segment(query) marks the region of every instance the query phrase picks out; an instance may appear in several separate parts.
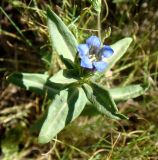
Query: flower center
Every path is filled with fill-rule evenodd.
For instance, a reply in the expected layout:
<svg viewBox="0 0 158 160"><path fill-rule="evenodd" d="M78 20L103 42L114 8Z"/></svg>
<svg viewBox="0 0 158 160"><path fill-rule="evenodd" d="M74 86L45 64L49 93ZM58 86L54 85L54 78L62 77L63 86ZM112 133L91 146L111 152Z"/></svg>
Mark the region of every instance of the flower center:
<svg viewBox="0 0 158 160"><path fill-rule="evenodd" d="M92 46L89 51L89 56L88 56L91 62L98 61L99 61L103 58L100 57L102 57L100 53L100 49L96 47Z"/></svg>
<svg viewBox="0 0 158 160"><path fill-rule="evenodd" d="M90 56L89 54L89 58L91 62L96 61L97 60L95 54L91 54Z"/></svg>

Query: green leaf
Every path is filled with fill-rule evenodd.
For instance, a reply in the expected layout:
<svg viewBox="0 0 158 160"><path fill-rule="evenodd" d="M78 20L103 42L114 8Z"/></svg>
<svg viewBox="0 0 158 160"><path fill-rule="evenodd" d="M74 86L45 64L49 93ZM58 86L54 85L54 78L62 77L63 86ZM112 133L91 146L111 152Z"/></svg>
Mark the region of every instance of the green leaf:
<svg viewBox="0 0 158 160"><path fill-rule="evenodd" d="M96 12L97 11L99 14L101 11L101 0L89 0Z"/></svg>
<svg viewBox="0 0 158 160"><path fill-rule="evenodd" d="M78 78L79 79L78 75L75 74L75 70L61 70L58 72L53 76L49 79L50 81L54 83L65 84L69 84L77 82Z"/></svg>
<svg viewBox="0 0 158 160"><path fill-rule="evenodd" d="M73 62L74 60L75 55L77 51L76 45L77 47L77 41L71 32L68 28L58 16L49 8L47 10L48 26L48 30L50 35L52 46L57 52L61 57L62 58L69 61L69 60Z"/></svg>
<svg viewBox="0 0 158 160"><path fill-rule="evenodd" d="M112 45L111 46L111 47L114 51L114 53L111 57L107 59L108 66L105 71L105 72L113 67L116 62L124 55L132 41L132 38L128 37L125 38L118 41Z"/></svg>
<svg viewBox="0 0 158 160"><path fill-rule="evenodd" d="M54 75L55 76L50 77L46 74L30 73L14 73L10 75L7 79L7 80L15 85L16 85L27 90L32 91L38 94L43 95L46 91L49 99L54 97L54 94L56 94L62 89L66 88L69 84L77 82L77 76L75 76L75 71L73 70L61 70Z"/></svg>
<svg viewBox="0 0 158 160"><path fill-rule="evenodd" d="M115 103L110 94L106 89L101 86L99 86L99 85L95 83L91 83L91 86L87 84L83 84L83 88L86 94L88 99L96 108L100 113L104 114L108 117L114 119L125 119L127 118L123 115L119 113L118 114L118 110Z"/></svg>
<svg viewBox="0 0 158 160"><path fill-rule="evenodd" d="M125 100L132 98L138 97L139 96L143 94L144 94L144 93L149 87L148 85L144 84L140 85L142 84L137 84L139 85L131 85L123 87L120 87L109 89L108 90L114 100L118 101Z"/></svg>
<svg viewBox="0 0 158 160"><path fill-rule="evenodd" d="M37 94L43 95L46 91L47 93L49 98L53 98L55 94L57 94L60 90L64 88L66 86L63 84L56 84L50 81L49 76L46 74L40 74L24 73L12 73L7 79L7 80L15 85L20 86L18 87L25 88L27 90L35 92Z"/></svg>
<svg viewBox="0 0 158 160"><path fill-rule="evenodd" d="M71 88L61 91L59 95L57 95L49 107L48 112L48 114L43 125L39 135L39 143L47 143L53 139L64 127L80 115L86 104L87 100L86 96L82 88Z"/></svg>
<svg viewBox="0 0 158 160"><path fill-rule="evenodd" d="M38 94L42 94L43 93L44 85L49 77L49 76L44 74L40 74L24 73L14 73L10 75L7 79L7 80L15 85L20 86L18 87L25 88L27 90L34 91Z"/></svg>
<svg viewBox="0 0 158 160"><path fill-rule="evenodd" d="M99 112L98 111L91 102L88 101L84 109L81 114L81 116L86 116L91 117L97 115L98 115L101 113Z"/></svg>

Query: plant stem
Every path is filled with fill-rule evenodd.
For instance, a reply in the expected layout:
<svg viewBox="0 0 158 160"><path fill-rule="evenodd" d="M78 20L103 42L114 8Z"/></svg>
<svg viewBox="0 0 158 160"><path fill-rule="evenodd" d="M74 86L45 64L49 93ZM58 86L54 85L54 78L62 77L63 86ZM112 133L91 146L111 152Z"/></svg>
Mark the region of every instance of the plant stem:
<svg viewBox="0 0 158 160"><path fill-rule="evenodd" d="M101 24L100 17L101 19L100 14L100 12L98 12L97 17L97 26L98 32L98 36L101 40Z"/></svg>
<svg viewBox="0 0 158 160"><path fill-rule="evenodd" d="M107 18L109 14L109 10L108 5L106 0L104 0L105 5L106 9L106 14L102 21L100 22L104 22Z"/></svg>
<svg viewBox="0 0 158 160"><path fill-rule="evenodd" d="M102 4L102 0L99 0L98 2L99 10L98 8L97 19L97 26L98 32L98 36L100 39L101 41L101 12L102 6L101 8Z"/></svg>

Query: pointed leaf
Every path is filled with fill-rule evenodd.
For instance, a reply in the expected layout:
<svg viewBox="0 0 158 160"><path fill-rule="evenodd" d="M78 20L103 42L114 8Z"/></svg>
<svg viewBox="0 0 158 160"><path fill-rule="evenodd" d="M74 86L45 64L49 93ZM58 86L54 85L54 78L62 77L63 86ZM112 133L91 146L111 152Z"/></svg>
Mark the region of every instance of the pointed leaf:
<svg viewBox="0 0 158 160"><path fill-rule="evenodd" d="M52 46L63 59L67 60L71 60L73 63L75 55L77 51L76 46L77 46L77 42L75 38L68 28L67 27L57 15L49 8L47 9L48 25L48 29L50 36L52 44Z"/></svg>
<svg viewBox="0 0 158 160"><path fill-rule="evenodd" d="M106 71L113 67L116 62L124 55L132 41L132 38L128 37L125 38L118 41L112 45L111 44L111 48L114 50L114 54L110 57L108 58L107 63L109 64L105 71Z"/></svg>
<svg viewBox="0 0 158 160"><path fill-rule="evenodd" d="M66 87L66 84L62 83L62 84L53 83L53 81L51 81L51 77L49 80L49 76L46 74L41 74L23 73L13 73L6 79L10 82L13 83L13 84L26 89L27 90L35 92L37 94L44 95L44 94L46 91L49 98L53 98L55 94L56 94L62 89ZM73 82L72 79L71 82Z"/></svg>
<svg viewBox="0 0 158 160"><path fill-rule="evenodd" d="M76 80L80 77L77 77L76 73L75 75L75 70L61 70L58 72L48 80L52 81L50 82L64 84L68 84L73 83L78 81Z"/></svg>
<svg viewBox="0 0 158 160"><path fill-rule="evenodd" d="M46 143L52 140L64 127L80 115L86 104L87 100L86 96L82 88L69 88L69 89L61 91L59 95L57 95L49 107L48 112L48 114L43 125L39 135L39 142L42 143Z"/></svg>
<svg viewBox="0 0 158 160"><path fill-rule="evenodd" d="M91 86L87 84L83 84L83 88L86 94L88 99L96 108L100 113L104 114L108 117L114 119L123 119L127 118L123 115L119 113L118 114L118 110L114 101L108 91L100 86L94 83L92 83Z"/></svg>
<svg viewBox="0 0 158 160"><path fill-rule="evenodd" d="M137 85L131 85L123 87L120 87L109 89L108 90L110 93L113 99L117 101L126 100L128 99L137 97L143 94L144 94L144 93L148 88L150 86L143 84L144 85L139 84Z"/></svg>
<svg viewBox="0 0 158 160"><path fill-rule="evenodd" d="M49 77L48 75L44 74L40 74L24 73L14 73L10 75L7 79L7 80L15 85L20 86L18 87L25 88L27 90L33 91L38 94L42 94L45 87L47 88L47 86L45 86L45 84L47 81ZM57 93L57 90L53 88L52 89L53 94L54 92ZM49 89L49 86L48 87Z"/></svg>
<svg viewBox="0 0 158 160"><path fill-rule="evenodd" d="M68 85L72 83L74 83L78 81L78 78L76 74L75 70L61 70L54 75L55 76L50 77L46 74L30 73L14 73L10 75L7 79L10 82L18 86L34 92L38 94L43 94L47 91L49 99L50 98L52 98L52 95L58 93L59 91L60 90L64 88Z"/></svg>

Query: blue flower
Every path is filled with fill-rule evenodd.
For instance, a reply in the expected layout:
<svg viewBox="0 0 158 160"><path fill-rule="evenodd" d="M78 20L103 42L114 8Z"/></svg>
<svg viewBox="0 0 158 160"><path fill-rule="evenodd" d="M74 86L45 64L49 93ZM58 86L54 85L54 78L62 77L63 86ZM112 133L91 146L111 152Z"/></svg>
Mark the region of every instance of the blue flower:
<svg viewBox="0 0 158 160"><path fill-rule="evenodd" d="M101 42L99 38L96 36L92 36L87 39L85 44L79 44L77 48L79 55L79 56L81 60L80 65L81 67L90 69L100 71L98 72L103 72L108 65L104 60L105 58L109 58L114 52L112 48L110 46L106 45L101 46Z"/></svg>

